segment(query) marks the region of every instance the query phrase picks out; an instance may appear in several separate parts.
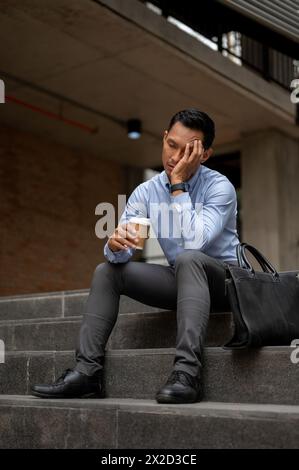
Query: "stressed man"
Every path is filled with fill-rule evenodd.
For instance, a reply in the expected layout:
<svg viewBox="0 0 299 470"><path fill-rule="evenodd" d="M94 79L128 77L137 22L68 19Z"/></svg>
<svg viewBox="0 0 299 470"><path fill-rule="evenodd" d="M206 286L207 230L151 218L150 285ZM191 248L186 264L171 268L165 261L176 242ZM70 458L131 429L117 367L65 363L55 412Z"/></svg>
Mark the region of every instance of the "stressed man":
<svg viewBox="0 0 299 470"><path fill-rule="evenodd" d="M215 130L213 120L204 112L192 108L178 112L173 116L163 137L162 159L164 171L138 186L130 196L116 229L109 238L104 248L105 261L96 267L85 309L76 352L76 363L73 369L67 369L54 384L36 385L31 389L35 396L48 398L103 397L103 379L105 347L118 317L120 294L152 306L177 311L177 327L176 347L172 370L167 381L157 392L155 397L158 403L190 403L202 400L202 355L210 311L225 311L230 308L225 293L225 264L237 264L236 247L239 243L236 227L237 209L236 191L226 176L203 165L211 156ZM131 261L138 241L130 220L134 216L149 218L153 224L156 236L168 262L168 266ZM165 237L165 219L162 224L159 212L160 207L171 207L173 216L166 220L169 226Z"/></svg>

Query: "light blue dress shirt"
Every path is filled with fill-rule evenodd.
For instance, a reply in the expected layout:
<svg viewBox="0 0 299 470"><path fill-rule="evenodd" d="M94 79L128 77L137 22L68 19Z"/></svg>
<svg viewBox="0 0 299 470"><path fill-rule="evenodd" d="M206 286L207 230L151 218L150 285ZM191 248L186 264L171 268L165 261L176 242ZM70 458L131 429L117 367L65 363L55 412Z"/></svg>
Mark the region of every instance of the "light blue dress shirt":
<svg viewBox="0 0 299 470"><path fill-rule="evenodd" d="M169 264L173 266L177 255L187 249L197 249L210 256L225 262L237 263L236 246L240 243L236 227L237 219L237 200L235 188L226 176L201 164L194 175L187 181L189 190L176 196L171 195L169 191L170 182L167 175L164 171L136 187L129 198L118 224L126 223L134 216L150 218L154 232L166 257ZM135 248L114 252L108 248L108 241L104 247L104 257L112 263L126 263L135 252ZM172 207L173 213L168 220L170 221L169 236L162 232L161 213L159 207ZM190 238L191 229L201 227L201 237Z"/></svg>

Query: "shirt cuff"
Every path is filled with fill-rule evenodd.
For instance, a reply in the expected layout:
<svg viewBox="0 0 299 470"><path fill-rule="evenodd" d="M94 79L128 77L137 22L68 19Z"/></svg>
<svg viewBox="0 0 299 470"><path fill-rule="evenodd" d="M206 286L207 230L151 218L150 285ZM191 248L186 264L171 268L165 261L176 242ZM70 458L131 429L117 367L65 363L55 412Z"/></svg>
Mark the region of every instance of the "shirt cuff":
<svg viewBox="0 0 299 470"><path fill-rule="evenodd" d="M185 208L187 208L186 204L188 204L189 203L192 207L192 202L190 196L188 192L184 192L176 196L171 196L170 195L172 206L180 211L184 208L180 206L182 205Z"/></svg>
<svg viewBox="0 0 299 470"><path fill-rule="evenodd" d="M120 250L115 252L110 249L108 245L108 241L107 241L104 247L104 255L107 260L112 263L124 263L129 260L129 259L133 254L133 250L134 249L130 248L127 250Z"/></svg>
<svg viewBox="0 0 299 470"><path fill-rule="evenodd" d="M114 252L108 247L108 243L107 241L104 247L104 255L107 260L111 262L114 262L116 257Z"/></svg>
<svg viewBox="0 0 299 470"><path fill-rule="evenodd" d="M180 194L175 196L171 195L170 196L171 199L174 203L175 201L182 202L188 202L190 199L191 201L190 197L189 192L185 191Z"/></svg>

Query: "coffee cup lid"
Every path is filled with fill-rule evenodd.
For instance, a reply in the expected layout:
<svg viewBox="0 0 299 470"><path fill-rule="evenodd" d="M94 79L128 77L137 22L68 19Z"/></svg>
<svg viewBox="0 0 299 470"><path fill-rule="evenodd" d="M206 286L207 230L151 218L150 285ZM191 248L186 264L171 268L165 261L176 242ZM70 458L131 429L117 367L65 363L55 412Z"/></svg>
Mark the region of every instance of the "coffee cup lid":
<svg viewBox="0 0 299 470"><path fill-rule="evenodd" d="M150 225L150 219L148 218L136 217L134 217L129 220L129 223L137 223L143 225Z"/></svg>

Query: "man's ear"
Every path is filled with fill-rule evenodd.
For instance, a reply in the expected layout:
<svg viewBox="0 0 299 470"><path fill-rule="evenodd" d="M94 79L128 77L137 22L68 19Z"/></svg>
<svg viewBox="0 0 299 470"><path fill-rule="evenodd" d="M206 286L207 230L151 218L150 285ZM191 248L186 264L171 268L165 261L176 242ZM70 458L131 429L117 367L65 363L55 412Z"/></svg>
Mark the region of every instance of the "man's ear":
<svg viewBox="0 0 299 470"><path fill-rule="evenodd" d="M166 130L164 131L163 140L165 141L168 135L168 131Z"/></svg>
<svg viewBox="0 0 299 470"><path fill-rule="evenodd" d="M211 157L213 153L213 150L211 146L209 149L205 150L205 151L201 160L201 163L203 163Z"/></svg>

